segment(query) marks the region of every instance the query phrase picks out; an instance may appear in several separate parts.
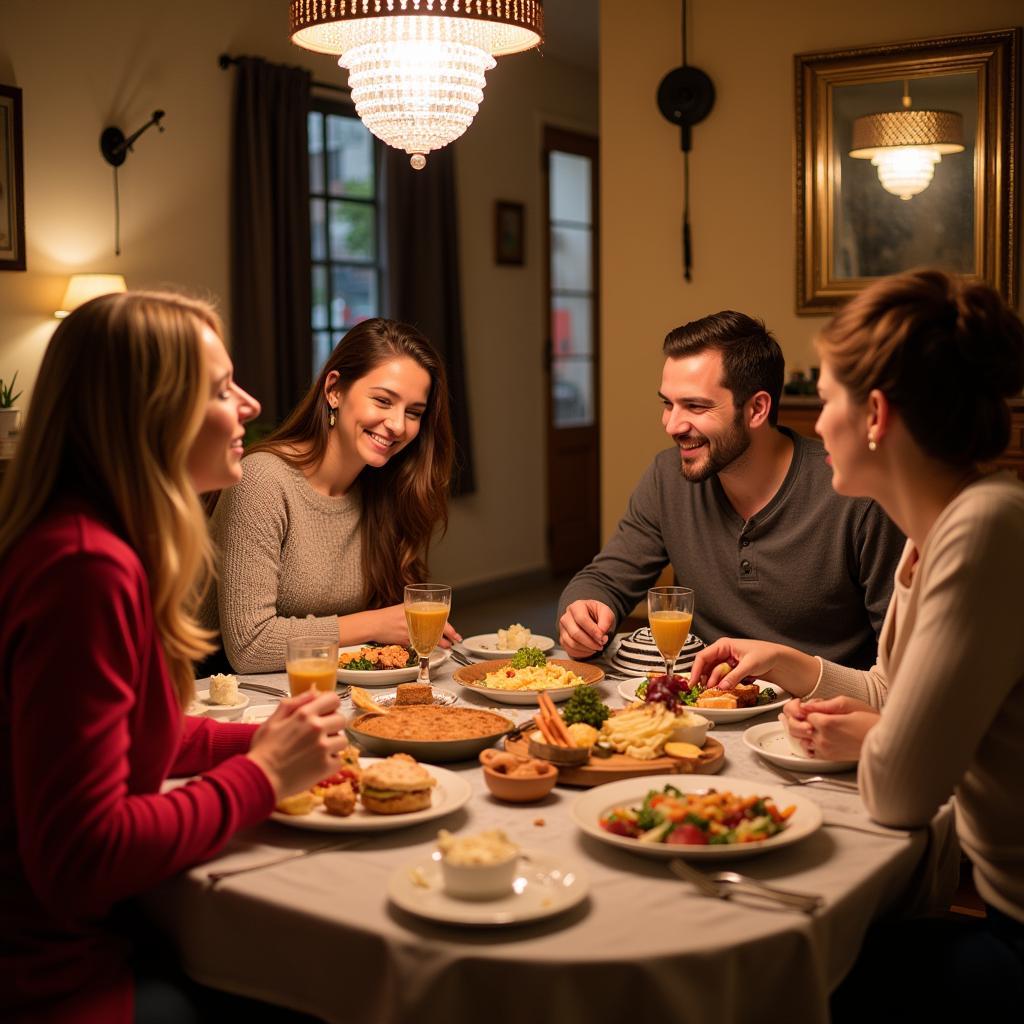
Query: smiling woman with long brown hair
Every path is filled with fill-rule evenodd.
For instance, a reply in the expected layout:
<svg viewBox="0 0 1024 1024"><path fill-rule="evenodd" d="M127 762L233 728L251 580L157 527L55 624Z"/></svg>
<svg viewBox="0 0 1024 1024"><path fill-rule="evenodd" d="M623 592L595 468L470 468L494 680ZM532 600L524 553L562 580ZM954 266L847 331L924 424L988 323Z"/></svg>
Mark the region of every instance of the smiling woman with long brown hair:
<svg viewBox="0 0 1024 1024"><path fill-rule="evenodd" d="M407 633L402 601L404 585L427 580L426 556L433 534L447 525L447 497L452 460L452 441L445 370L436 352L414 327L378 317L355 325L334 350L310 390L278 430L247 452L242 484L222 496L211 518L211 532L221 554L217 591L206 600L201 617L205 625L220 629L230 664L241 673L282 670L287 639L301 635L352 645L370 640L406 644ZM449 641L458 637L451 625L445 630Z"/></svg>

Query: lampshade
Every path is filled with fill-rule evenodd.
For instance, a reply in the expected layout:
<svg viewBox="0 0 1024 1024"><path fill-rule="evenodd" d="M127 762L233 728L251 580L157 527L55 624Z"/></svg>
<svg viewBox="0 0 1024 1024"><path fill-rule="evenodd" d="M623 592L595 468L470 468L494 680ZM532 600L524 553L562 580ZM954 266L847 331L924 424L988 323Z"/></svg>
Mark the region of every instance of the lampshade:
<svg viewBox="0 0 1024 1024"><path fill-rule="evenodd" d="M943 155L964 151L962 117L957 112L905 109L862 116L854 120L851 158L869 159L876 168L883 188L906 201L926 189L932 180L935 166Z"/></svg>
<svg viewBox="0 0 1024 1024"><path fill-rule="evenodd" d="M291 41L313 51L339 55L339 65L349 70L349 83L357 113L371 133L388 145L409 152L414 169L425 167L426 154L453 142L469 128L482 100L486 72L495 66L494 57L527 50L540 44L543 38L543 10L541 0L292 0L290 9Z"/></svg>
<svg viewBox="0 0 1024 1024"><path fill-rule="evenodd" d="M60 319L67 317L74 309L92 299L102 295L127 291L126 284L123 275L111 274L77 274L71 276L60 307L53 315Z"/></svg>

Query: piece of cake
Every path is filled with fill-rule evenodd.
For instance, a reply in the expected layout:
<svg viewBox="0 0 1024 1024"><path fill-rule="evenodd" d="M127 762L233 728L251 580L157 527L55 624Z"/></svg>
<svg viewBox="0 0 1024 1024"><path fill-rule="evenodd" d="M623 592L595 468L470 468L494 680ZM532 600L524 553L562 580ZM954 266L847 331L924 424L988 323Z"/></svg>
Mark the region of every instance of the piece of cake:
<svg viewBox="0 0 1024 1024"><path fill-rule="evenodd" d="M434 700L432 690L428 684L410 683L397 685L396 692L396 706L427 705L433 704Z"/></svg>

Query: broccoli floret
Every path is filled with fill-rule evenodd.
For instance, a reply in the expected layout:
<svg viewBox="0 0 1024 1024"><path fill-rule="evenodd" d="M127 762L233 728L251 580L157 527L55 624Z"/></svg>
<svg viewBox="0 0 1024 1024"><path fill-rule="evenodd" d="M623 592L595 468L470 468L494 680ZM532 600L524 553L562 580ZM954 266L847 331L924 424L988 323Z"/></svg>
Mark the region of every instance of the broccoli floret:
<svg viewBox="0 0 1024 1024"><path fill-rule="evenodd" d="M539 649L532 647L524 647L513 653L510 663L512 668L517 669L521 669L529 667L541 667L545 666L547 660L544 654Z"/></svg>
<svg viewBox="0 0 1024 1024"><path fill-rule="evenodd" d="M600 729L603 723L610 715L610 710L600 699L597 692L593 687L585 685L578 685L563 708L562 716L567 726L579 722L591 725L596 729Z"/></svg>
<svg viewBox="0 0 1024 1024"><path fill-rule="evenodd" d="M757 701L757 705L765 705L773 703L779 699L778 694L772 687L767 687L760 692Z"/></svg>

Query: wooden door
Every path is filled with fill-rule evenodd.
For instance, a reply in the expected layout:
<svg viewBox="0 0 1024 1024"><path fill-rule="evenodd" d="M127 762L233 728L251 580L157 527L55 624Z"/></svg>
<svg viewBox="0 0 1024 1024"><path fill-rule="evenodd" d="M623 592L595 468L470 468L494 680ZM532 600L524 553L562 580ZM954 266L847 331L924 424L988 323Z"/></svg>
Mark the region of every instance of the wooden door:
<svg viewBox="0 0 1024 1024"><path fill-rule="evenodd" d="M598 142L592 137L549 127L544 132L543 162L546 197L546 229L548 329L545 348L547 431L548 500L547 527L549 561L554 573L568 573L583 567L597 552L600 544L599 503L599 395L598 168Z"/></svg>

